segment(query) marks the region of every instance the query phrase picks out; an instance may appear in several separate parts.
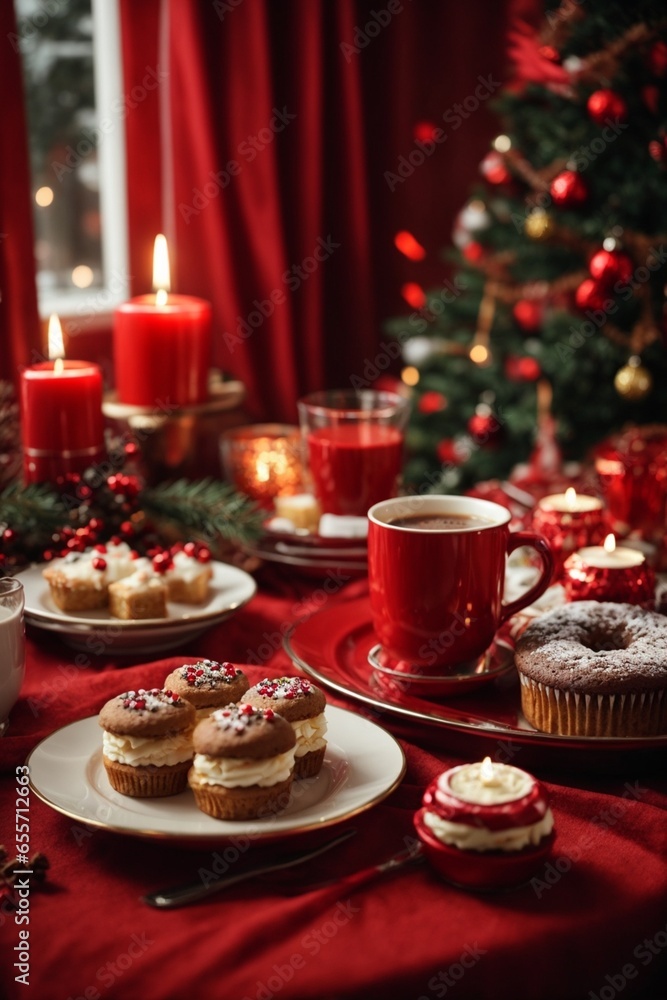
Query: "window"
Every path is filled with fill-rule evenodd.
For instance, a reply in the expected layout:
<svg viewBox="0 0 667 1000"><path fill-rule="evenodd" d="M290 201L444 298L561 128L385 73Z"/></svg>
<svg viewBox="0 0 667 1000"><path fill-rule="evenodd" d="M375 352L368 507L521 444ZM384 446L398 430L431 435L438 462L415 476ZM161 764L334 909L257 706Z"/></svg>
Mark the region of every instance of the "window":
<svg viewBox="0 0 667 1000"><path fill-rule="evenodd" d="M23 62L30 146L38 294L41 314L56 312L78 320L79 329L92 325L128 296L127 238L123 115L111 110L122 106L122 84L117 0L15 0L18 36L11 41L20 49ZM70 332L78 330L76 320Z"/></svg>

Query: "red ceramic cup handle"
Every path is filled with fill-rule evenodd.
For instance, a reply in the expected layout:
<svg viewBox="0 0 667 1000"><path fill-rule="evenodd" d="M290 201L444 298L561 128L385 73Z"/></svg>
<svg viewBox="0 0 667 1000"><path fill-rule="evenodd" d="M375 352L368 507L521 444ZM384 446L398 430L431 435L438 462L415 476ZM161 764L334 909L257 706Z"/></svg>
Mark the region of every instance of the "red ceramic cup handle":
<svg viewBox="0 0 667 1000"><path fill-rule="evenodd" d="M542 595L550 584L553 571L553 556L547 540L541 535L530 532L514 532L509 535L507 553L508 555L516 549L523 546L530 546L538 552L542 563L542 572L537 582L516 600L502 605L501 623L535 601Z"/></svg>

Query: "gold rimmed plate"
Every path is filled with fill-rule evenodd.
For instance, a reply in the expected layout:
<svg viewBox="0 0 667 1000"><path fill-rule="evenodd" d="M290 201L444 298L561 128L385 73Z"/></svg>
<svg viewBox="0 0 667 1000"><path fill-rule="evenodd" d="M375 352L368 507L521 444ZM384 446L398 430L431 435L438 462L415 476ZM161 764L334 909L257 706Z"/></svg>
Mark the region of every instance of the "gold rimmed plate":
<svg viewBox="0 0 667 1000"><path fill-rule="evenodd" d="M197 605L168 602L168 618L133 620L122 620L114 617L105 609L86 611L73 614L61 611L53 602L48 584L41 574L46 564L36 564L18 574L25 590L25 619L27 623L44 630L57 633L71 648L87 651L95 650L101 642L105 649L117 654L135 655L139 652L158 652L175 648L195 638L213 625L225 620L251 600L257 590L255 580L245 571L225 563L215 561L210 564L213 572L206 601Z"/></svg>
<svg viewBox="0 0 667 1000"><path fill-rule="evenodd" d="M108 782L102 759L102 732L96 715L65 726L42 741L32 752L28 759L31 786L37 796L57 811L84 824L132 837L163 840L194 847L218 844L232 837L244 836L257 843L289 837L341 823L370 808L390 794L400 782L405 772L405 758L399 743L380 726L354 713L329 705L325 711L328 723L327 750L322 768L317 777L294 782L288 807L277 815L256 820L235 822L216 820L199 811L189 790L175 796L152 799L135 799L118 794Z"/></svg>

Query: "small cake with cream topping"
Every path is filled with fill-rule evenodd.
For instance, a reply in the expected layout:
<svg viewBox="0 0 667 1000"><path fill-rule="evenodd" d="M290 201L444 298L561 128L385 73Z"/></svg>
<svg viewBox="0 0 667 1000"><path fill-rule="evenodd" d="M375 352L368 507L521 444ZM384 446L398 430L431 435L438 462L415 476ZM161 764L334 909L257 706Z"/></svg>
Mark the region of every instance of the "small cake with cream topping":
<svg viewBox="0 0 667 1000"><path fill-rule="evenodd" d="M169 594L169 601L192 604L201 604L207 599L209 584L213 574L208 561L203 561L201 553L190 554L184 550L174 551L164 574Z"/></svg>
<svg viewBox="0 0 667 1000"><path fill-rule="evenodd" d="M324 693L307 679L299 677L281 677L276 679L265 678L247 692L243 700L256 707L263 709L271 708L285 718L293 727L296 737L295 778L312 777L319 773L325 756L327 724L324 712L326 701Z"/></svg>
<svg viewBox="0 0 667 1000"><path fill-rule="evenodd" d="M198 722L207 717L215 710L240 701L249 688L249 682L242 670L227 662L220 663L207 659L202 659L193 664L186 664L171 672L165 679L164 686L178 693L189 701L196 708Z"/></svg>
<svg viewBox="0 0 667 1000"><path fill-rule="evenodd" d="M195 756L188 778L198 809L215 818L229 820L244 820L271 815L285 808L289 801L293 774L296 739L292 726L272 709L262 710L242 702L216 711L196 726L193 736Z"/></svg>
<svg viewBox="0 0 667 1000"><path fill-rule="evenodd" d="M186 788L188 771L192 762L192 731L195 721L195 710L190 703L171 690L155 688L126 691L104 704L99 716L99 723L103 729L103 761L108 778L113 788L124 795L140 798L159 797L177 794Z"/></svg>
<svg viewBox="0 0 667 1000"><path fill-rule="evenodd" d="M120 619L131 620L162 618L167 616L167 600L168 590L163 578L154 571L148 559L142 558L133 563L135 569L132 574L109 584L108 591L110 615Z"/></svg>
<svg viewBox="0 0 667 1000"><path fill-rule="evenodd" d="M483 762L458 766L440 774L425 790L422 807L415 815L415 826L427 856L441 874L455 883L474 888L499 888L520 884L533 874L536 864L546 856L553 842L553 818L545 789L531 774L510 765L493 763L487 757Z"/></svg>
<svg viewBox="0 0 667 1000"><path fill-rule="evenodd" d="M72 552L48 565L41 573L48 583L52 599L59 609L69 613L107 607L109 584L130 575L135 571L133 552L125 542L96 545L81 552Z"/></svg>

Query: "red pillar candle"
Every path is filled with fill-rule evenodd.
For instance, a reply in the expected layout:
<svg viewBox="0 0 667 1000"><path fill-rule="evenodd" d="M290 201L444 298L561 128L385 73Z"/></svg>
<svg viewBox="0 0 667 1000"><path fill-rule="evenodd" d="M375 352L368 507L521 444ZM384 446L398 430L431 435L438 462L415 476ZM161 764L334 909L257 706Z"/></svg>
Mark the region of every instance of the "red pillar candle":
<svg viewBox="0 0 667 1000"><path fill-rule="evenodd" d="M617 602L639 605L650 610L655 608L656 586L655 575L647 564L643 553L628 547L616 547L614 534L608 534L603 546L584 547L570 556L565 563L564 587L567 601L594 600L604 602Z"/></svg>
<svg viewBox="0 0 667 1000"><path fill-rule="evenodd" d="M27 368L21 374L21 428L24 459L24 478L27 483L53 481L67 473L79 473L104 457L104 432L102 410L102 378L100 368L91 362L59 359L41 362ZM57 318L52 316L49 328L49 351L51 355L62 352L62 336Z"/></svg>
<svg viewBox="0 0 667 1000"><path fill-rule="evenodd" d="M114 356L116 389L118 402L145 407L180 407L205 402L208 397L208 379L211 356L211 303L196 297L169 293L169 267L165 237L157 236L154 255L154 286L157 292L136 297L116 309L114 324Z"/></svg>

